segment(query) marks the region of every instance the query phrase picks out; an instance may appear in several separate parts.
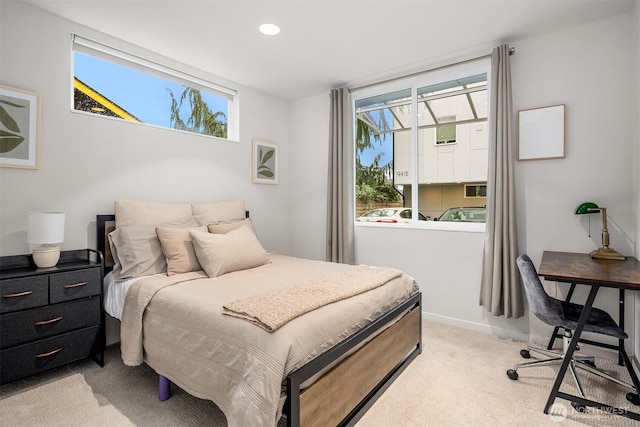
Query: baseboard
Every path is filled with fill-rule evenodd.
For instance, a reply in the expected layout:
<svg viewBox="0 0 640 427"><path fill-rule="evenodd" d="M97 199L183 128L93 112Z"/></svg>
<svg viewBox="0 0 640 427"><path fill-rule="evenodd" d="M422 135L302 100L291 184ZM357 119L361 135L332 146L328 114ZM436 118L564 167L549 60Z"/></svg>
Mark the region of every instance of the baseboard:
<svg viewBox="0 0 640 427"><path fill-rule="evenodd" d="M454 318L426 312L422 312L423 318L434 322L446 324L490 335L511 339L515 341L529 342L529 335L513 330L496 327L495 325L491 325Z"/></svg>

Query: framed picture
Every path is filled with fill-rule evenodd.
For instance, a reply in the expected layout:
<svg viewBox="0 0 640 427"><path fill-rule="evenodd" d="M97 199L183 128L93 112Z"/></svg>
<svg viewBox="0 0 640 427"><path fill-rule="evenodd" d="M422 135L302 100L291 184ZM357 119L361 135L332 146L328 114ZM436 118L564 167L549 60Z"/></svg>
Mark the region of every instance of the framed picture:
<svg viewBox="0 0 640 427"><path fill-rule="evenodd" d="M258 139L253 139L252 156L252 180L254 183L267 184L278 184L278 145L274 142Z"/></svg>
<svg viewBox="0 0 640 427"><path fill-rule="evenodd" d="M565 104L518 111L518 160L555 159L565 158Z"/></svg>
<svg viewBox="0 0 640 427"><path fill-rule="evenodd" d="M35 93L0 85L0 167L39 169L40 142L40 113L41 107L40 96Z"/></svg>

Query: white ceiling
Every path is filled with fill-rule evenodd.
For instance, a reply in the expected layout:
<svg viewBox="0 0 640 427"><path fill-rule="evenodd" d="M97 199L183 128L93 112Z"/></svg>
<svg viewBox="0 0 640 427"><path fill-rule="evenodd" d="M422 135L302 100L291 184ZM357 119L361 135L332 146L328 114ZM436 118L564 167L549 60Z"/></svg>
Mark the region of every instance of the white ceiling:
<svg viewBox="0 0 640 427"><path fill-rule="evenodd" d="M459 59L471 54L490 53L490 48L504 42L513 44L521 39L632 11L634 0L435 0L409 1L373 0L330 1L292 0L287 1L149 0L20 0L52 13L229 80L292 100L322 93L334 87L364 83L406 71L413 71L451 58ZM258 25L271 21L281 26L280 36L268 37L258 33Z"/></svg>

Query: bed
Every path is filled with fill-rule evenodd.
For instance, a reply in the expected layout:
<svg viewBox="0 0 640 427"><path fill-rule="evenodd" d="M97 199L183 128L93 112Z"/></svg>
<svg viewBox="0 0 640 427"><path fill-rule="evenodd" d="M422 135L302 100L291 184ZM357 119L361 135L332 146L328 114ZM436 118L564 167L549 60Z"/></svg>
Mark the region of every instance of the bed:
<svg viewBox="0 0 640 427"><path fill-rule="evenodd" d="M414 280L401 272L366 266L350 266L266 253L260 246L242 201L192 205L171 206L138 202L116 202L116 214L97 216L98 247L106 253L107 267L115 268L105 280L105 309L111 315L122 320L122 356L124 363L133 366L146 363L160 375L160 399L168 398L169 385L173 383L194 396L211 400L224 412L230 426L275 426L283 414L289 426L353 425L404 369L421 351L421 294ZM156 254L160 243L161 260L141 261L141 257L118 264L124 258L122 242L114 245L117 235L128 234L132 241L143 228L148 238L151 228L157 229L158 242L147 252ZM192 265L176 269L170 245L160 231L184 234L185 229L189 230L197 261L191 260ZM330 303L313 306L312 293L319 287L336 289ZM257 265L243 263L249 252L256 255ZM340 295L353 287L353 295ZM216 264L216 257L226 258Z"/></svg>

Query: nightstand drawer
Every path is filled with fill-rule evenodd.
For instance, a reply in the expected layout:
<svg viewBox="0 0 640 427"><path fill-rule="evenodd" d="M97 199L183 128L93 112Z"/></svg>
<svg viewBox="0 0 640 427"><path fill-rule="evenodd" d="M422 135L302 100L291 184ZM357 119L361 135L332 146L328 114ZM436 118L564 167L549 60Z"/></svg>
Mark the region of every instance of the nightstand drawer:
<svg viewBox="0 0 640 427"><path fill-rule="evenodd" d="M100 324L100 298L97 296L92 298L58 304L4 315L0 316L0 348L5 348L52 336L58 334L86 327Z"/></svg>
<svg viewBox="0 0 640 427"><path fill-rule="evenodd" d="M65 334L0 351L0 383L4 383L80 359L85 358L102 351L99 325L94 327L72 332Z"/></svg>
<svg viewBox="0 0 640 427"><path fill-rule="evenodd" d="M79 271L51 274L49 277L50 299L50 303L56 303L100 294L101 280L99 268L92 268Z"/></svg>
<svg viewBox="0 0 640 427"><path fill-rule="evenodd" d="M20 278L0 280L0 313L5 313L34 307L43 306L48 304L48 275Z"/></svg>

